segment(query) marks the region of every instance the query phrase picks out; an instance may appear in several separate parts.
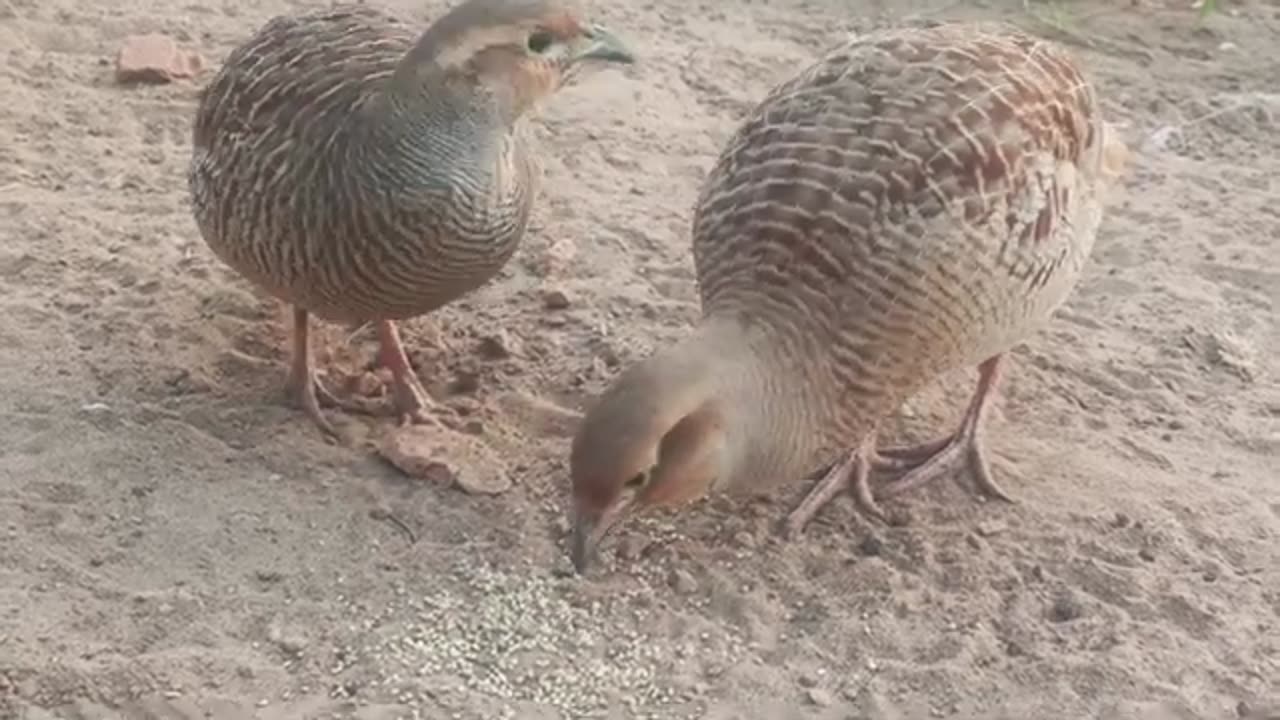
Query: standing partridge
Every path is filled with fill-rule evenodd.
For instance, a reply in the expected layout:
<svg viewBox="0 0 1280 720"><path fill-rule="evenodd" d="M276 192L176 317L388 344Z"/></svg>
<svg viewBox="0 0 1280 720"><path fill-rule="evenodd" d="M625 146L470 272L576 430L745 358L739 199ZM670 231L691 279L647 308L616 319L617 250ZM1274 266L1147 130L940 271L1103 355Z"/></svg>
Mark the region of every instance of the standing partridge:
<svg viewBox="0 0 1280 720"><path fill-rule="evenodd" d="M232 54L201 94L194 125L189 184L198 229L215 255L256 285L293 307L293 350L287 386L290 398L330 435L334 430L319 408L322 402L355 410L360 406L339 402L317 382L308 339L309 313L330 321L377 324L381 362L392 372L392 402L402 421L426 422L430 400L407 360L395 322L427 313L481 286L496 275L516 249L527 225L539 171L529 150L524 118L534 103L554 92L588 61L632 63L630 51L602 27L588 23L561 0L465 0L417 36L407 23L369 5L353 4L270 21Z"/></svg>
<svg viewBox="0 0 1280 720"><path fill-rule="evenodd" d="M1041 326L1074 288L1093 246L1108 189L1119 173L1126 149L1102 118L1095 91L1069 56L1053 45L1002 26L960 24L874 33L846 43L770 93L737 130L706 180L696 206L692 245L704 315L691 336L627 370L588 412L573 442L571 460L574 564L583 570L600 538L626 516L644 508L680 504L716 491L761 490L773 483L831 468L787 521L789 531L798 531L827 500L848 484L864 512L884 518L877 502L967 465L984 492L1005 498L987 469L980 436L1003 354ZM945 372L980 362L979 386L958 430L942 441L876 452L876 429L903 401ZM901 476L872 492L871 469L894 470Z"/></svg>

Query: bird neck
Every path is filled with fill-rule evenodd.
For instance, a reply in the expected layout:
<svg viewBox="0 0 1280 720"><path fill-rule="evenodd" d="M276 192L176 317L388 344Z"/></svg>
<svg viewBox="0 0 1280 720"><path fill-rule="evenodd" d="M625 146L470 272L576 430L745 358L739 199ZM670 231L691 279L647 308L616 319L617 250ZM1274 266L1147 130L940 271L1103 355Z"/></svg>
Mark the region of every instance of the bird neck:
<svg viewBox="0 0 1280 720"><path fill-rule="evenodd" d="M718 479L714 490L756 489L811 472L814 433L809 431L809 409L804 398L787 376L786 368L771 360L772 344L768 337L733 318L706 318L688 338L652 359L662 369L651 376L664 379L652 389L659 399L658 406L670 405L662 400L663 395L702 398L714 404L720 416L726 444L726 472Z"/></svg>

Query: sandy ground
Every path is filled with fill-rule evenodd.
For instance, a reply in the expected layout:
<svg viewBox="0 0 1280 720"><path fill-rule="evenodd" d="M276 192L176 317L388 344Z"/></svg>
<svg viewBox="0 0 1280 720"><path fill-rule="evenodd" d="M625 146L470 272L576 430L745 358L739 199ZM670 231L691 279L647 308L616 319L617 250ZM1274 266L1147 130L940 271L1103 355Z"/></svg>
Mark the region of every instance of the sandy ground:
<svg viewBox="0 0 1280 720"><path fill-rule="evenodd" d="M1280 400L1274 359L1280 352L1280 5L1236 2L1202 24L1184 3L941 4L862 1L613 3L599 14L644 53L644 64L587 78L549 104L538 123L548 173L534 228L508 272L481 293L404 330L424 378L503 459L514 488L490 498L403 477L368 449L388 421L341 418L350 445L327 445L306 419L279 403L286 339L277 309L220 266L200 241L189 212L184 180L196 83L126 88L113 84L111 59L126 34L162 30L215 63L268 17L322 2L21 0L0 0L0 718L68 718L864 718L1231 718L1280 700ZM945 483L902 501L913 522L892 529L862 521L842 499L796 542L780 542L773 527L803 488L795 484L769 503L713 500L679 517L657 517L614 540L601 573L586 581L564 574L567 418L624 366L681 334L697 313L686 231L696 186L738 118L766 90L848 31L945 17L1007 17L1076 49L1136 151L1128 184L1115 197L1088 275L1054 325L1016 353L989 437L998 474L1019 505L985 505ZM974 378L967 372L911 403L892 434L923 439L952 424ZM371 338L332 327L325 364L336 371L371 355ZM424 21L442 4L385 0ZM548 309L547 292L567 295L568 308Z"/></svg>

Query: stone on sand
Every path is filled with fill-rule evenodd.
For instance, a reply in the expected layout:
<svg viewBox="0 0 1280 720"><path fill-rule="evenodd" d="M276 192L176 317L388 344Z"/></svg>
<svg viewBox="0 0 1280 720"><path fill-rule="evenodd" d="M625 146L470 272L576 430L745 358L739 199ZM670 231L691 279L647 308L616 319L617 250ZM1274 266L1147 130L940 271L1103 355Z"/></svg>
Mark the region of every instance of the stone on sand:
<svg viewBox="0 0 1280 720"><path fill-rule="evenodd" d="M497 495L507 491L512 485L504 464L489 447L477 437L436 425L407 425L387 431L378 446L379 453L391 463L409 476L441 484L456 485L469 494Z"/></svg>
<svg viewBox="0 0 1280 720"><path fill-rule="evenodd" d="M195 52L181 50L174 39L165 35L152 33L143 35L133 35L126 38L116 58L116 79L118 83L149 83L158 84L170 82L174 80L194 77L203 68L203 59Z"/></svg>

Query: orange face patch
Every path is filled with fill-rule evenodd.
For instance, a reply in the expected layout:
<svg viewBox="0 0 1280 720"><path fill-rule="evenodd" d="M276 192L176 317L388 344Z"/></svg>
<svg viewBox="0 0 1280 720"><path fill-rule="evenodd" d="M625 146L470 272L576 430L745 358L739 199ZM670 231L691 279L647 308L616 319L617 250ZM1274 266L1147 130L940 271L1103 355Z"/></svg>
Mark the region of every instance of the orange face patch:
<svg viewBox="0 0 1280 720"><path fill-rule="evenodd" d="M574 14L566 10L562 10L547 18L542 24L545 29L553 34L560 40L568 40L582 34L583 29L581 24Z"/></svg>

